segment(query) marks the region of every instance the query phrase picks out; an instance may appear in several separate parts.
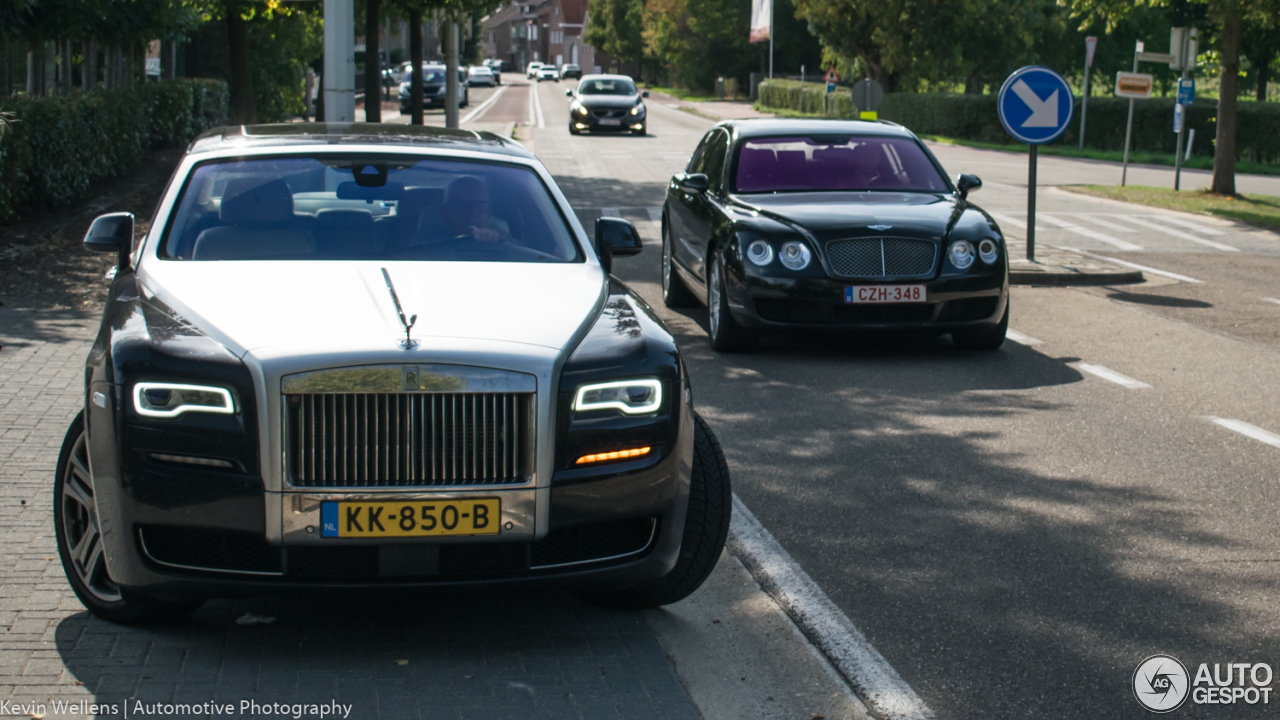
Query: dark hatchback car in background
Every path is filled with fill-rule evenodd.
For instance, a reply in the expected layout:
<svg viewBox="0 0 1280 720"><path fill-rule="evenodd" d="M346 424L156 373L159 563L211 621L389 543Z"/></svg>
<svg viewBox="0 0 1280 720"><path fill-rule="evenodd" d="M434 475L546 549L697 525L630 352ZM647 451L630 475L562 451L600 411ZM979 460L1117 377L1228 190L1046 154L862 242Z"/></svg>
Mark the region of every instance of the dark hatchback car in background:
<svg viewBox="0 0 1280 720"><path fill-rule="evenodd" d="M561 67L560 76L563 79L581 79L583 75L580 66L573 64L566 64Z"/></svg>
<svg viewBox="0 0 1280 720"><path fill-rule="evenodd" d="M426 65L422 68L423 86L423 108L441 108L445 106L447 90L447 71L445 65ZM399 90L400 112L407 115L410 111L411 79L412 67L405 71ZM468 73L466 68L458 68L459 94L459 107L469 106Z"/></svg>
<svg viewBox="0 0 1280 720"><path fill-rule="evenodd" d="M139 622L192 611L203 599L292 590L417 588L545 583L571 586L594 603L636 607L671 603L695 591L715 566L727 535L731 498L727 466L710 429L693 411L689 378L672 335L642 299L610 274L614 256L636 255L643 247L634 226L619 218L600 218L592 241L544 165L522 145L494 134L404 125L306 123L217 129L196 138L181 161L144 238L135 243L133 215L118 212L95 219L84 241L89 249L116 254L118 262L99 332L86 361L83 409L68 429L54 480L54 526L64 571L79 600L94 614L116 622Z"/></svg>
<svg viewBox="0 0 1280 720"><path fill-rule="evenodd" d="M647 109L643 99L649 96L648 91L639 91L630 77L619 75L586 75L580 82L575 90L566 90L566 95L571 98L570 105L569 132L576 135L584 131L629 131L636 135L644 135L647 130Z"/></svg>
<svg viewBox="0 0 1280 720"><path fill-rule="evenodd" d="M684 171L670 180L662 216L662 277L664 301L672 308L700 303L708 305L711 345L720 352L747 348L763 333L805 330L950 334L957 346L992 350L1002 345L1008 325L1009 269L1005 239L993 218L968 200L968 193L982 186L977 176L961 175L954 186L933 154L906 128L887 122L763 119L722 122L705 135Z"/></svg>

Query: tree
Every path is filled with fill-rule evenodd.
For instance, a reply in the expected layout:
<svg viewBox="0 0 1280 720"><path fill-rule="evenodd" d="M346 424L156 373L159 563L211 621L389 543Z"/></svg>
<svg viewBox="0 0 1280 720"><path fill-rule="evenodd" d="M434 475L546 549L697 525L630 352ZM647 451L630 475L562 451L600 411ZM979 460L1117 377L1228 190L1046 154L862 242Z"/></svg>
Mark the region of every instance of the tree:
<svg viewBox="0 0 1280 720"><path fill-rule="evenodd" d="M1242 33L1242 52L1251 64L1256 86L1256 101L1267 102L1267 89L1271 75L1270 70L1280 52L1280 22L1274 16L1264 21L1247 24Z"/></svg>
<svg viewBox="0 0 1280 720"><path fill-rule="evenodd" d="M642 63L646 58L646 47L643 32L646 19L644 0L589 0L590 22L583 39L594 48L613 56L624 62Z"/></svg>

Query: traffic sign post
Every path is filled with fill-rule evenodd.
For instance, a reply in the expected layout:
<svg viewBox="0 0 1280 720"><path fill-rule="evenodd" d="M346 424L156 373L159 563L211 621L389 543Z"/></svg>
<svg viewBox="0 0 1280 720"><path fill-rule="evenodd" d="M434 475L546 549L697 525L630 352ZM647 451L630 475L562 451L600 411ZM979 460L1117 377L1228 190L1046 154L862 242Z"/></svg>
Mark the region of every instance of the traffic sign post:
<svg viewBox="0 0 1280 720"><path fill-rule="evenodd" d="M859 117L864 120L877 120L876 111L883 101L884 95L883 88L874 80L867 78L854 84L851 90L851 99L860 112Z"/></svg>
<svg viewBox="0 0 1280 720"><path fill-rule="evenodd" d="M824 81L826 84L826 92L829 94L835 91L836 85L840 80L840 78L833 64L824 76Z"/></svg>
<svg viewBox="0 0 1280 720"><path fill-rule="evenodd" d="M1195 66L1197 48L1195 39L1198 34L1197 28L1172 28L1171 33L1171 42L1170 53L1176 56L1176 62L1170 64L1171 69L1180 69L1182 72L1178 88L1178 103L1175 107L1175 122L1178 135L1175 159L1175 178L1174 191L1180 191L1180 180L1186 125L1184 121L1184 108L1194 100L1194 80L1188 75Z"/></svg>
<svg viewBox="0 0 1280 720"><path fill-rule="evenodd" d="M1038 146L1056 139L1069 126L1073 111L1073 98L1070 87L1061 75L1048 68L1039 66L1027 66L1016 71L1007 78L998 95L998 108L1000 120L1006 131L1015 138L1030 145L1027 232L1027 259L1034 262L1036 184Z"/></svg>
<svg viewBox="0 0 1280 720"><path fill-rule="evenodd" d="M1087 111L1087 103L1090 93L1089 89L1090 79L1090 72L1093 58L1096 50L1097 40L1097 36L1088 36L1086 39L1086 53L1084 71L1083 90L1080 126L1079 149L1083 150L1085 135Z"/></svg>

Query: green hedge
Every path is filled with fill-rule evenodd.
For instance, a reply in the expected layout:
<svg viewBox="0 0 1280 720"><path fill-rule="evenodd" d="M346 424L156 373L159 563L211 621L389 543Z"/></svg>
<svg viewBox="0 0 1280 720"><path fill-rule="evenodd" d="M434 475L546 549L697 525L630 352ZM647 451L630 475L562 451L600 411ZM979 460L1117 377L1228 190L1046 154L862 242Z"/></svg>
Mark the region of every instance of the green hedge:
<svg viewBox="0 0 1280 720"><path fill-rule="evenodd" d="M210 80L180 80L160 83L149 83L114 91L38 98L18 97L0 103L0 110L14 113L15 119L0 140L0 222L11 222L30 212L65 206L84 196L91 184L118 175L134 166L146 151L154 147L182 145L205 130L223 124L228 111L229 95L226 82Z"/></svg>
<svg viewBox="0 0 1280 720"><path fill-rule="evenodd" d="M999 122L996 96L940 93L888 93L878 111L880 118L899 123L917 133L939 135L968 140L1009 144L1015 143ZM771 79L759 85L761 106L824 115L835 118L854 118L857 113L847 88L840 88L828 97L823 84ZM1238 104L1237 159L1280 164L1280 103L1242 102ZM1174 98L1154 98L1135 101L1132 150L1138 151L1175 153L1177 135L1172 132ZM1086 147L1118 151L1123 149L1129 101L1122 98L1091 96L1088 107ZM1197 130L1193 155L1209 155L1216 132L1217 101L1199 100L1186 110L1187 127ZM1078 146L1080 102L1078 98L1071 126L1052 145Z"/></svg>

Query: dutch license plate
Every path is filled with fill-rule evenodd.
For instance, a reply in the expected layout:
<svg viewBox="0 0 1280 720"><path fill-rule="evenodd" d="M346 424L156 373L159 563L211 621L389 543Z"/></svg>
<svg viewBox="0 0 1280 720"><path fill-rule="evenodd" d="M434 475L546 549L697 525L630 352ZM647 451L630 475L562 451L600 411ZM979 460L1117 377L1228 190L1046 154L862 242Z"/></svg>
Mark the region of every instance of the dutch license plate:
<svg viewBox="0 0 1280 720"><path fill-rule="evenodd" d="M622 121L619 119L599 119L599 124L603 126L620 126Z"/></svg>
<svg viewBox="0 0 1280 720"><path fill-rule="evenodd" d="M361 538L448 536L499 534L501 517L500 498L464 498L444 500L333 502L322 502L321 515L322 537Z"/></svg>
<svg viewBox="0 0 1280 720"><path fill-rule="evenodd" d="M870 286L845 286L845 302L849 304L868 303L907 303L926 302L926 287L922 285L874 285Z"/></svg>

